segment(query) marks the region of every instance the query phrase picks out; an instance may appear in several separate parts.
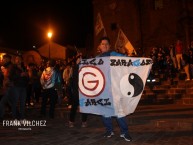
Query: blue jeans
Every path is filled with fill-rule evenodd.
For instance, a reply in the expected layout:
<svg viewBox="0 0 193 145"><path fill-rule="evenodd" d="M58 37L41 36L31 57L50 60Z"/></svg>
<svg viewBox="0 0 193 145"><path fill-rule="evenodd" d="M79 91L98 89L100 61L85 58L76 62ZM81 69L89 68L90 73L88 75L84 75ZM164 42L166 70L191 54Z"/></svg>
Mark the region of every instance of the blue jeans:
<svg viewBox="0 0 193 145"><path fill-rule="evenodd" d="M17 105L19 101L19 108L20 106L19 111L20 109L19 113L19 117L20 119L24 119L25 117L25 104L27 95L27 91L26 87L14 87L15 91L14 97L15 95L15 101L13 102L13 106L15 109L13 113L14 116L18 117L16 110L17 112Z"/></svg>
<svg viewBox="0 0 193 145"><path fill-rule="evenodd" d="M9 87L8 87L2 97L0 101L0 118L3 118L4 114L4 110L7 104L10 105L12 112L13 117L15 120L16 116L16 107L14 107L13 102L17 101L16 100L14 96L15 92L15 90L13 86Z"/></svg>
<svg viewBox="0 0 193 145"><path fill-rule="evenodd" d="M54 87L53 88L45 89L43 90L42 95L42 100L41 111L41 115L46 116L46 107L48 99L49 97L50 101L49 116L50 118L54 118L55 106L57 102L57 97L58 99L57 93Z"/></svg>
<svg viewBox="0 0 193 145"><path fill-rule="evenodd" d="M118 123L120 128L121 134L128 134L128 125L126 121L126 117L117 118L119 117L116 118L116 119ZM102 116L103 123L106 129L106 131L111 132L113 132L113 128L112 119L111 117L106 117Z"/></svg>

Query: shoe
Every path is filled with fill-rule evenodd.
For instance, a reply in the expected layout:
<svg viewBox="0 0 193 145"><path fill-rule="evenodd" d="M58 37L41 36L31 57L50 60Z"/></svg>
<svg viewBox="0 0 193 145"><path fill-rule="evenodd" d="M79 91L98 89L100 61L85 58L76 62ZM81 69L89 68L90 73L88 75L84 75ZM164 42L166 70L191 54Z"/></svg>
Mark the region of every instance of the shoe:
<svg viewBox="0 0 193 145"><path fill-rule="evenodd" d="M81 126L82 128L86 128L87 126L87 122L82 122Z"/></svg>
<svg viewBox="0 0 193 145"><path fill-rule="evenodd" d="M132 141L132 139L129 134L122 134L119 136L123 138L127 141Z"/></svg>
<svg viewBox="0 0 193 145"><path fill-rule="evenodd" d="M185 81L190 81L190 79L186 79Z"/></svg>
<svg viewBox="0 0 193 145"><path fill-rule="evenodd" d="M67 126L70 128L73 128L74 126L74 122L69 121L66 125Z"/></svg>
<svg viewBox="0 0 193 145"><path fill-rule="evenodd" d="M111 132L107 131L104 135L104 137L110 138L110 137L114 135L114 132Z"/></svg>

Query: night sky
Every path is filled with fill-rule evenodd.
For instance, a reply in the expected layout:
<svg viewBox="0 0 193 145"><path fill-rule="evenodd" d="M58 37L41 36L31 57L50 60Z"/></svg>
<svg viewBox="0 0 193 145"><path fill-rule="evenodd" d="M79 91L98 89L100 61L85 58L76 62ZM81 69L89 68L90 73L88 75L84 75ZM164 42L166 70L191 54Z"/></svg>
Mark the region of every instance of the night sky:
<svg viewBox="0 0 193 145"><path fill-rule="evenodd" d="M72 45L78 47L85 47L85 42L89 35L92 35L93 27L92 0L72 0L68 1L64 0L50 2L46 1L42 2L35 1L29 2L22 2L17 1L17 3L13 1L6 4L3 2L1 2L0 7L0 19L1 17L0 26L0 47L4 47L11 48L19 50L26 50L30 49L34 46L38 47L48 42L47 34L49 29L53 31L52 41L65 46L68 45Z"/></svg>

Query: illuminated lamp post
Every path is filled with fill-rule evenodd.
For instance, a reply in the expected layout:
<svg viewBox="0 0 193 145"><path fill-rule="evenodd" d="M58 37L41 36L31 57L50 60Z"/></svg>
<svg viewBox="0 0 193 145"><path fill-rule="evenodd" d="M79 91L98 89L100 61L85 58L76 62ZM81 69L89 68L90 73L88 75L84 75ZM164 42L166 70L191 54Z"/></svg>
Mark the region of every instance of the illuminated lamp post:
<svg viewBox="0 0 193 145"><path fill-rule="evenodd" d="M52 32L48 32L49 44L49 48L48 57L50 60L50 46L52 34Z"/></svg>

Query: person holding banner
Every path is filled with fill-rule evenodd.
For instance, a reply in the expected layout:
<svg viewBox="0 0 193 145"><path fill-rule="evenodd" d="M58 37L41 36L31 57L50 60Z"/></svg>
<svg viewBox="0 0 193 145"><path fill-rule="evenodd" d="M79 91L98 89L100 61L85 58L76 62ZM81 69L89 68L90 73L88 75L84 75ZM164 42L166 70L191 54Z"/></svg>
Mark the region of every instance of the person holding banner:
<svg viewBox="0 0 193 145"><path fill-rule="evenodd" d="M66 125L71 128L75 127L74 126L74 124L77 112L79 105L79 97L78 80L78 73L79 65L78 65L81 59L82 55L78 53L76 59L75 65L73 65L72 70L72 74L69 81L71 88L72 93L71 100L71 105L72 105L70 109L69 117L69 121ZM83 128L87 127L87 114L85 113L81 113L81 127Z"/></svg>
<svg viewBox="0 0 193 145"><path fill-rule="evenodd" d="M110 39L107 37L102 37L100 40L99 48L101 53L97 56L96 57L114 56L125 56L126 58L126 55L119 53L110 50L111 46L110 43ZM132 139L129 134L128 127L128 125L126 121L126 116L116 116L116 119L120 128L121 133L120 136L121 137L125 139L127 141L132 141ZM104 135L104 137L110 138L110 137L114 135L113 129L112 118L114 116L102 116L102 120L104 125L106 129L106 131Z"/></svg>

